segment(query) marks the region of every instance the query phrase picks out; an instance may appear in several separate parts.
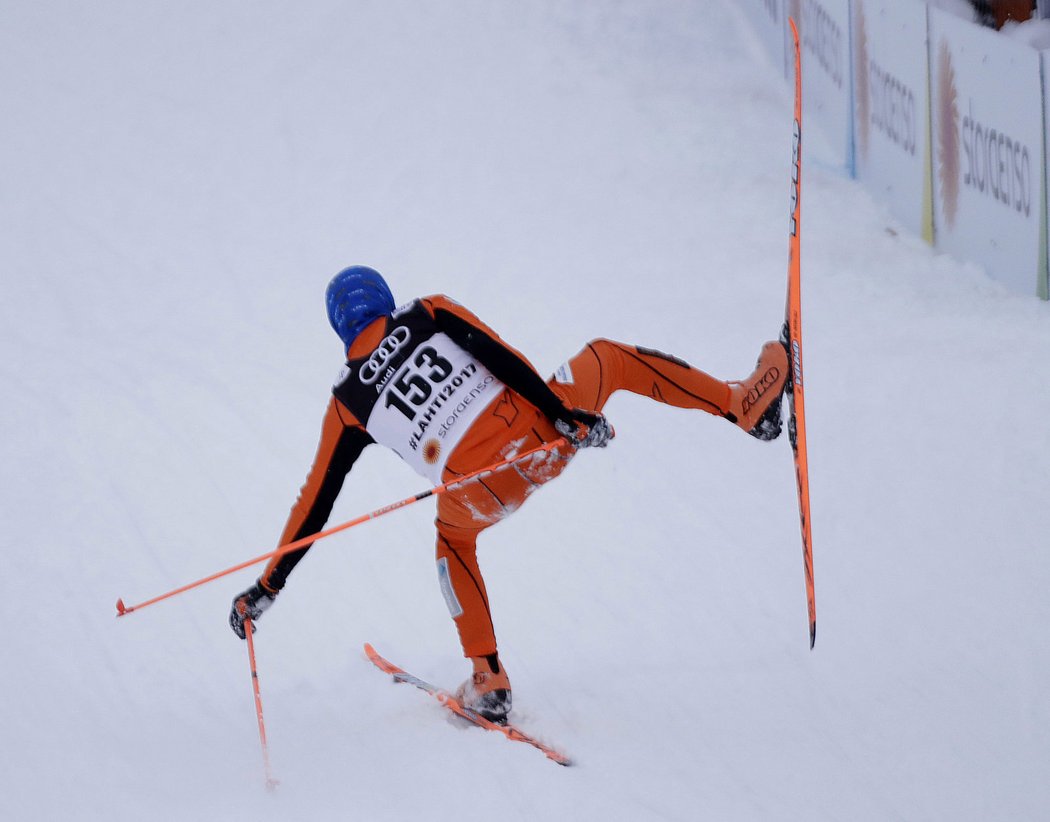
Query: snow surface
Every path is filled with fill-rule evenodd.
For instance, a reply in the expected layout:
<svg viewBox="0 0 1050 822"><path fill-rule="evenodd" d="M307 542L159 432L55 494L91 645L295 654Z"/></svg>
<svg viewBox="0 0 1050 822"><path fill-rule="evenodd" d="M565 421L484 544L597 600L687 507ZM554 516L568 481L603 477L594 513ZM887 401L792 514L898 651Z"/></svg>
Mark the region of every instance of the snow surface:
<svg viewBox="0 0 1050 822"><path fill-rule="evenodd" d="M610 336L674 352L725 379L748 374L762 341L776 334L783 314L791 97L733 3L640 2L103 2L8 2L0 6L3 386L4 662L0 683L0 813L5 819L722 820L1036 820L1050 817L1050 508L1048 500L1050 305L1009 293L974 267L935 253L811 152L803 171L803 271L818 626L816 651L809 652L795 493L787 441L761 444L722 421L618 394L607 409L619 436L608 450L589 454L483 541L482 556L520 723L577 757L570 770L495 735L449 726L440 707L415 690L393 686L363 658L364 640L419 675L453 687L467 672L434 575L430 501L318 544L261 624L256 646L277 792L265 792L245 648L225 626L230 599L256 577L253 568L118 620L114 600L139 601L270 550L309 464L340 349L323 316L322 287L343 264L365 262L385 271L401 299L442 290L470 305L549 373L591 337ZM370 448L350 477L333 524L426 487L395 456Z"/></svg>
<svg viewBox="0 0 1050 822"><path fill-rule="evenodd" d="M1000 30L1003 34L1040 50L1050 49L1050 19L1032 19L1020 22L1007 20Z"/></svg>

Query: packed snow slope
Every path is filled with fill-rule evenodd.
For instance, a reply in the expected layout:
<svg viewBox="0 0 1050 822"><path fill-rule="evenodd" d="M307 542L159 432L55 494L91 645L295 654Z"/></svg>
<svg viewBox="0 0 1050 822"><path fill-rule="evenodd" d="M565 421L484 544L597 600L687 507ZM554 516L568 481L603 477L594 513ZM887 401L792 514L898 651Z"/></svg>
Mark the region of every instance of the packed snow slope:
<svg viewBox="0 0 1050 822"><path fill-rule="evenodd" d="M591 337L607 336L670 351L723 378L742 378L783 319L791 97L733 3L607 2L56 2L10 0L0 7L0 201L3 561L0 786L4 819L307 820L1037 820L1050 809L1049 490L1050 306L1005 292L975 268L933 253L807 147L803 195L804 310L818 616L817 649L809 651L795 489L787 439L760 444L722 420L618 394L606 409L618 436L607 450L581 453L572 469L484 538L481 552L519 722L577 757L570 770L495 735L451 726L433 700L389 682L363 658L363 641L420 675L452 688L468 674L433 571L432 500L317 544L260 625L256 647L277 792L266 793L245 648L225 625L230 600L257 576L255 567L117 620L114 600L141 601L271 549L312 459L323 408L342 356L323 314L323 286L344 264L367 263L385 272L399 298L444 291L477 311L548 374ZM371 448L349 476L333 524L427 487L393 455Z"/></svg>

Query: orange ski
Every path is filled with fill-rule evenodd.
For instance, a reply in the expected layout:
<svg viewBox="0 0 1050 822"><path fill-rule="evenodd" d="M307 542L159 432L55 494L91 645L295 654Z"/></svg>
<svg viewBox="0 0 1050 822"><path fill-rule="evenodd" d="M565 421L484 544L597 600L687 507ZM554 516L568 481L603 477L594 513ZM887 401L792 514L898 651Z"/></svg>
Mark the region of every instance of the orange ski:
<svg viewBox="0 0 1050 822"><path fill-rule="evenodd" d="M812 546L804 392L801 310L800 223L802 149L801 127L802 121L802 97L801 58L798 29L794 20L789 18L794 44L795 91L792 151L791 209L788 280L785 322L781 338L787 347L791 366L787 388L789 413L788 430L795 462L803 553L811 649L815 646L816 626L816 614Z"/></svg>
<svg viewBox="0 0 1050 822"><path fill-rule="evenodd" d="M573 764L570 758L511 724L500 725L485 718L478 713L462 705L454 696L407 672L382 657L370 644L366 643L363 648L370 661L378 668L393 677L394 681L408 683L428 693L451 712L481 728L503 734L507 739L528 744L543 752L549 759L561 765L566 766Z"/></svg>

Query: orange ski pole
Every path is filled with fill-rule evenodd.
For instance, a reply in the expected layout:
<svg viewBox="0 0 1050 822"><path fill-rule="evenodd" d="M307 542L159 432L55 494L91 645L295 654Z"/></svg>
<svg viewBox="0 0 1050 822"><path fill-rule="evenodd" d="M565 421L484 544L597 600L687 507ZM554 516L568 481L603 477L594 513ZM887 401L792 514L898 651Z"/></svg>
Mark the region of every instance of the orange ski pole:
<svg viewBox="0 0 1050 822"><path fill-rule="evenodd" d="M256 663L253 638L254 629L250 618L245 618L244 622L245 632L258 726L264 766L265 785L268 790L274 790L279 783L273 776L270 763L261 696Z"/></svg>
<svg viewBox="0 0 1050 822"><path fill-rule="evenodd" d="M568 439L560 438L510 458L490 465L449 482L383 507L328 529L281 546L276 549L132 606L126 606L121 597L116 604L118 618L126 615L261 562L292 552L335 534L432 496L440 495L476 479L542 452L550 452L562 446L568 445Z"/></svg>

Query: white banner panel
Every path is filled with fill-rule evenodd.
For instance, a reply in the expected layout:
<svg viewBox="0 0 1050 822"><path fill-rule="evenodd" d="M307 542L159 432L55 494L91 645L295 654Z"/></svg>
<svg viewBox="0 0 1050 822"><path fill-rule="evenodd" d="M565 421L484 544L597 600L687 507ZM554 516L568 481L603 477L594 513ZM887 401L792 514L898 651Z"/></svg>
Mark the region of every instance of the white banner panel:
<svg viewBox="0 0 1050 822"><path fill-rule="evenodd" d="M785 0L742 0L741 5L752 27L758 35L775 67L786 77L789 72L784 32L788 28L784 8Z"/></svg>
<svg viewBox="0 0 1050 822"><path fill-rule="evenodd" d="M911 231L932 241L929 166L927 15L925 5L911 0L853 0L852 13L855 165L856 177Z"/></svg>
<svg viewBox="0 0 1050 822"><path fill-rule="evenodd" d="M850 49L850 0L786 0L785 11L798 22L802 42L803 114L809 136L814 125L826 142L830 156L820 158L831 164L838 166L853 175L852 90ZM791 43L790 30L785 20L786 43ZM807 150L813 150L815 141L810 138ZM793 81L793 69L789 69L789 75Z"/></svg>
<svg viewBox="0 0 1050 822"><path fill-rule="evenodd" d="M935 235L937 247L984 266L991 275L1021 293L1036 294L1041 278L1042 187L1044 180L1042 95L1039 53L1031 47L941 11L929 9Z"/></svg>

